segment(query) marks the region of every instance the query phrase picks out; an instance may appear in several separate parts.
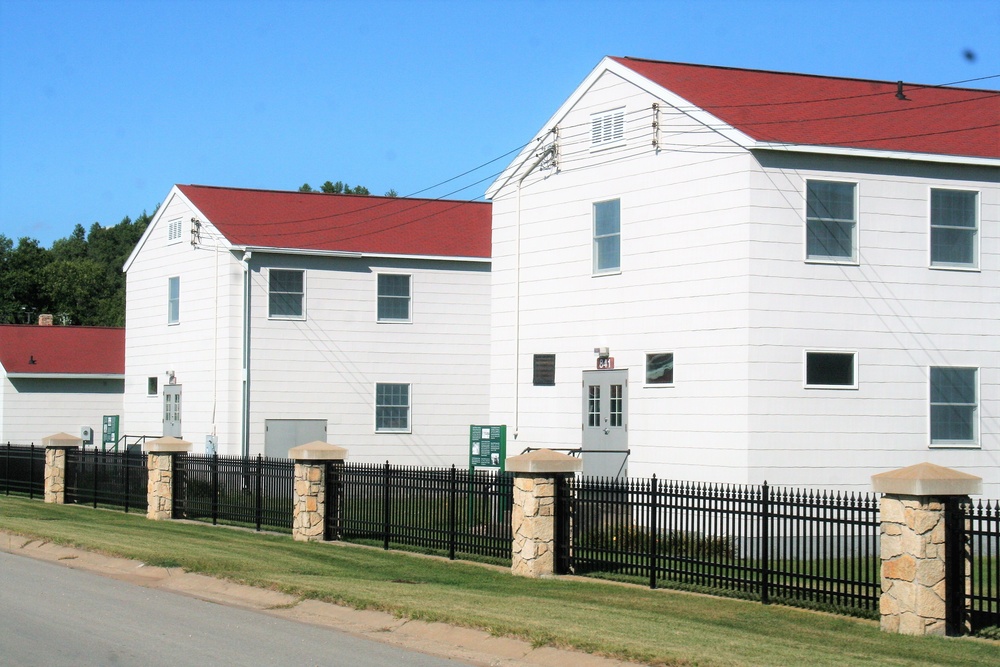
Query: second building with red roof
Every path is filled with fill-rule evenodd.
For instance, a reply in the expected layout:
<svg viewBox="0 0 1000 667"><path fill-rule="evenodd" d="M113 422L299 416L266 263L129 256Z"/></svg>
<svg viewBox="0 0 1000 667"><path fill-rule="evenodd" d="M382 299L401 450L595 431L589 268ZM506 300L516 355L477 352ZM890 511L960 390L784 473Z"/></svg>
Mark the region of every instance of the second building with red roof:
<svg viewBox="0 0 1000 667"><path fill-rule="evenodd" d="M318 439L349 447L352 460L431 465L455 464L468 455L469 425L486 420L489 394L491 217L489 203L325 194L175 185L127 262L126 389L124 427L128 433L173 435L194 443L194 452L285 457L291 447Z"/></svg>

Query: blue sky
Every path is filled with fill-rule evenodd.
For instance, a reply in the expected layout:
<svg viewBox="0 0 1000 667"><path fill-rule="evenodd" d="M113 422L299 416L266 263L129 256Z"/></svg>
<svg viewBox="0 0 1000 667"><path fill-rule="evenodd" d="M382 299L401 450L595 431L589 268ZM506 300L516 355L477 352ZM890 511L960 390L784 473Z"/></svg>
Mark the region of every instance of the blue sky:
<svg viewBox="0 0 1000 667"><path fill-rule="evenodd" d="M327 179L365 185L376 195L393 188L400 194L478 199L505 160L474 169L526 143L604 55L625 55L674 61L934 84L1000 75L1000 3L993 1L764 0L679 2L520 0L383 1L368 2L180 0L0 0L0 233L14 239L29 235L46 245L69 234L77 223L110 225L156 207L174 183L294 190L305 181L316 187ZM967 85L996 90L1000 77Z"/></svg>

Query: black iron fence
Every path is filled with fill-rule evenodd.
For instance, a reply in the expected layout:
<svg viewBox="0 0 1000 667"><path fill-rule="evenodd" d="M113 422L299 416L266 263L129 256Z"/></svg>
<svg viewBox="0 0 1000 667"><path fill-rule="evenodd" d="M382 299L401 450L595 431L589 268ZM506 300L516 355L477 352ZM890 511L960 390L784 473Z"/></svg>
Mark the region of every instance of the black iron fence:
<svg viewBox="0 0 1000 667"><path fill-rule="evenodd" d="M485 557L509 562L511 558L511 529L510 516L513 494L512 477L489 471L472 471L455 468L424 468L371 464L331 464L327 466L326 538L379 544L386 548L401 546L445 553L453 559L459 555Z"/></svg>
<svg viewBox="0 0 1000 667"><path fill-rule="evenodd" d="M293 505L294 462L289 459L209 455L179 455L174 457L173 485L173 517L179 518L211 520L213 524L223 523L288 532L292 529Z"/></svg>
<svg viewBox="0 0 1000 667"><path fill-rule="evenodd" d="M145 512L147 508L147 455L141 452L119 452L72 448L66 450L65 502L122 509L126 512L135 511Z"/></svg>
<svg viewBox="0 0 1000 667"><path fill-rule="evenodd" d="M962 508L965 520L964 525L969 556L970 581L967 590L966 608L969 612L969 621L973 631L992 626L1000 626L1000 500L984 501L967 504Z"/></svg>
<svg viewBox="0 0 1000 667"><path fill-rule="evenodd" d="M45 454L45 447L14 445L8 442L0 451L0 486L5 496L12 493L26 494L31 498L44 496Z"/></svg>
<svg viewBox="0 0 1000 667"><path fill-rule="evenodd" d="M652 587L663 585L701 590L723 591L735 596L809 607L822 606L865 616L876 616L880 591L878 546L879 538L878 498L873 494L839 494L744 485L707 484L639 479L569 478L558 486L558 536L567 535L556 557L559 571L623 579L640 578Z"/></svg>
<svg viewBox="0 0 1000 667"><path fill-rule="evenodd" d="M716 592L768 602L832 609L869 617L877 616L880 586L878 497L874 494L838 493L747 485L706 484L633 478L620 480L568 476L557 480L556 571ZM489 471L395 466L388 464L327 464L326 538L416 549L468 558L511 561L512 476ZM174 516L290 532L293 518L294 461L287 459L183 455L174 456ZM975 630L1000 624L1000 500L962 504L954 521L964 553L951 561L967 561L970 577L961 615ZM145 511L148 475L145 453L68 449L65 502ZM0 445L0 493L44 496L45 447Z"/></svg>

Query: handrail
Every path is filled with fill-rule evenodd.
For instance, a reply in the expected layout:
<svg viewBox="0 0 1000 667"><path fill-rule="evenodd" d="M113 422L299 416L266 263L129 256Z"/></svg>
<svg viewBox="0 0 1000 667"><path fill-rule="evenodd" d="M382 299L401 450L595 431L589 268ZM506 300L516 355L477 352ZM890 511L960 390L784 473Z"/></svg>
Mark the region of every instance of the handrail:
<svg viewBox="0 0 1000 667"><path fill-rule="evenodd" d="M154 440L163 436L157 435L126 435L119 436L119 438L112 448L105 448L104 451L118 452L120 447L126 451L130 446L145 444L146 440ZM129 442L130 437L134 442Z"/></svg>

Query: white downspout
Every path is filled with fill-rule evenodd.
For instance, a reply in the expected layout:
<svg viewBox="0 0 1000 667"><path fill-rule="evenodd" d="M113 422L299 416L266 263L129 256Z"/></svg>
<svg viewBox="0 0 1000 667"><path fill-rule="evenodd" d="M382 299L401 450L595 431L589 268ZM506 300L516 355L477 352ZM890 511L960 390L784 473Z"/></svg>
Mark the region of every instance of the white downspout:
<svg viewBox="0 0 1000 667"><path fill-rule="evenodd" d="M241 261L244 274L243 334L243 384L241 414L241 450L244 458L249 457L250 421L249 415L250 403L250 347L251 275L249 267L249 261L252 255L251 251L246 250Z"/></svg>
<svg viewBox="0 0 1000 667"><path fill-rule="evenodd" d="M214 250L215 258L215 283L214 306L214 327L213 360L213 397L212 420L212 435L217 437L218 433L217 428L218 381L219 331L219 260L220 248L216 246Z"/></svg>

